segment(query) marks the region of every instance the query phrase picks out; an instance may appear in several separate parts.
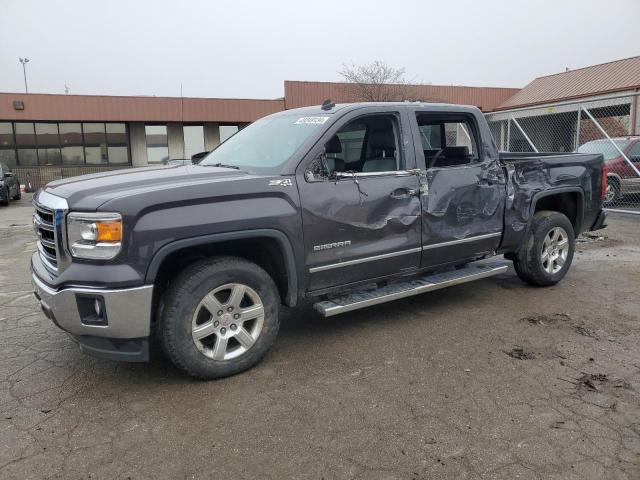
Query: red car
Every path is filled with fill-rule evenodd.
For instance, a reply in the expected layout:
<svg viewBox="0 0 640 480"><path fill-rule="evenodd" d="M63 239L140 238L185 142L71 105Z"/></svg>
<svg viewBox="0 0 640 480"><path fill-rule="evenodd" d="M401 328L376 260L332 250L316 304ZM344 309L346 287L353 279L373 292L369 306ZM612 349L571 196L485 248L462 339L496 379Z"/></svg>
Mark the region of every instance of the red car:
<svg viewBox="0 0 640 480"><path fill-rule="evenodd" d="M604 201L604 205L612 205L619 201L624 195L633 194L640 194L640 151L640 136L616 137L612 139L615 144L627 157L635 168L624 158L610 140L606 139L596 140L585 143L577 149L577 153L602 153L605 160L605 170L607 174L607 187Z"/></svg>

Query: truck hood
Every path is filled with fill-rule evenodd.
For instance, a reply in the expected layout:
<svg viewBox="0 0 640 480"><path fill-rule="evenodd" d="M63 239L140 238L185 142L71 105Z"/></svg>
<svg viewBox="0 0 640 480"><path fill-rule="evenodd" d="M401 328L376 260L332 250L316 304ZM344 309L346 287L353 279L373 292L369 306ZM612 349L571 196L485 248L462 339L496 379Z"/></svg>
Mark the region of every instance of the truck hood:
<svg viewBox="0 0 640 480"><path fill-rule="evenodd" d="M228 168L193 165L194 166L165 166L125 169L80 176L55 181L48 184L45 189L49 193L66 199L71 209L88 211L95 210L105 203L114 200L159 190L169 190L182 189L198 184L224 182L256 177L244 172Z"/></svg>

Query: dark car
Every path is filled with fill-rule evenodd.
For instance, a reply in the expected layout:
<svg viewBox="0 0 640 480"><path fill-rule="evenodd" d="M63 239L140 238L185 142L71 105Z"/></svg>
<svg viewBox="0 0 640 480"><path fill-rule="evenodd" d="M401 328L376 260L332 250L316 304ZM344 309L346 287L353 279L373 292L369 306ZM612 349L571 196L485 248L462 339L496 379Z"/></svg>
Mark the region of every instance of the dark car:
<svg viewBox="0 0 640 480"><path fill-rule="evenodd" d="M235 374L256 364L273 344L279 328L279 309L310 301L322 316L330 316L506 272L507 263L492 258L499 254L513 261L517 275L531 285L546 286L559 282L569 271L579 233L605 227L606 212L601 209L606 186L602 154L498 153L483 113L475 107L408 102L331 105L283 111L260 119L225 141L196 165L128 169L51 182L34 197L34 226L38 239L31 265L35 293L47 318L74 337L83 350L102 357L130 361L147 361L152 334L175 365L196 378L215 378Z"/></svg>
<svg viewBox="0 0 640 480"><path fill-rule="evenodd" d="M0 181L0 204L8 206L11 200L19 200L21 197L20 183L18 179L6 164L0 163L0 170L1 174Z"/></svg>
<svg viewBox="0 0 640 480"><path fill-rule="evenodd" d="M640 194L640 136L628 136L615 138L596 140L585 143L577 149L577 153L599 153L604 156L605 164L605 171L607 178L607 188L604 202L606 206L614 204L620 200L623 196L631 194ZM626 159L621 152L625 153Z"/></svg>

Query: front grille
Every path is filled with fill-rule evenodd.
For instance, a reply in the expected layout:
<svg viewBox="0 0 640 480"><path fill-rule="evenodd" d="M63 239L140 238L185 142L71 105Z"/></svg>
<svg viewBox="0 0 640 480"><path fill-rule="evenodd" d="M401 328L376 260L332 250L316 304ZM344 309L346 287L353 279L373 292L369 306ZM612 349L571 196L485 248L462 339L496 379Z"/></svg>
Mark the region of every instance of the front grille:
<svg viewBox="0 0 640 480"><path fill-rule="evenodd" d="M57 272L58 268L58 255L56 239L55 210L49 208L34 202L35 211L34 218L34 228L38 238L37 245L40 256L44 263L52 270Z"/></svg>

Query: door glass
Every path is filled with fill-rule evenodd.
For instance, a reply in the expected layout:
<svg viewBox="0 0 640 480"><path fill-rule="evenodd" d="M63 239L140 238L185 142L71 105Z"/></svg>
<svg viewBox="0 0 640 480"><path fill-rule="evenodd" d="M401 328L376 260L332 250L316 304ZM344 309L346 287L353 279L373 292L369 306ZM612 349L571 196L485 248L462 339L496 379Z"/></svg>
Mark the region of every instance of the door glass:
<svg viewBox="0 0 640 480"><path fill-rule="evenodd" d="M398 150L397 125L395 115L380 114L362 117L343 126L325 145L325 149L329 172L359 172L368 173L394 171L400 169L401 157Z"/></svg>
<svg viewBox="0 0 640 480"><path fill-rule="evenodd" d="M477 159L477 145L470 122L466 119L460 120L454 117L449 118L418 113L416 118L426 166L428 168L456 166L468 164Z"/></svg>

